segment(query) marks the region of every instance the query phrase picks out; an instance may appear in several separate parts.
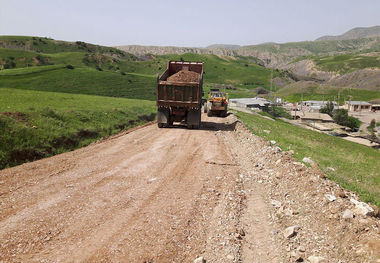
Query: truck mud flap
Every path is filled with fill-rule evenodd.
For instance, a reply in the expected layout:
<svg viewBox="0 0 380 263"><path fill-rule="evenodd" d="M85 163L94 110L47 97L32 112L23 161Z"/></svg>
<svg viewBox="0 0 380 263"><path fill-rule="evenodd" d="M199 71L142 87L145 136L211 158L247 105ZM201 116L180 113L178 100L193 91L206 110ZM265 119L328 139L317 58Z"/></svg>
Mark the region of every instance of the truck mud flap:
<svg viewBox="0 0 380 263"><path fill-rule="evenodd" d="M169 125L169 118L170 116L169 109L165 108L158 108L157 115L157 120L159 129L160 128L164 127L168 127Z"/></svg>
<svg viewBox="0 0 380 263"><path fill-rule="evenodd" d="M197 109L199 110L189 110L189 111L187 115L187 127L191 129L193 128L197 129L200 128L201 120L201 109Z"/></svg>

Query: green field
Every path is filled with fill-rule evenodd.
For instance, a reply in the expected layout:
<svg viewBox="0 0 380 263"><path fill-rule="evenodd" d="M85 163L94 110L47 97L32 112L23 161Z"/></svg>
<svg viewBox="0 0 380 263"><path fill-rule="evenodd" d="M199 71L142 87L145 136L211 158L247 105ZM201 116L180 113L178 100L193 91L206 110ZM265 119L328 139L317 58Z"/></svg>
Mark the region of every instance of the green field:
<svg viewBox="0 0 380 263"><path fill-rule="evenodd" d="M320 169L324 171L330 179L334 180L347 189L357 192L364 201L380 206L380 151L336 137L331 136L292 125L281 120L271 121L260 116L241 112L236 112L237 115L253 133L268 140L275 140L283 150L294 150L294 157L300 161L305 157L309 157L317 163ZM335 169L334 173L326 167L331 167ZM269 135L263 130L271 130Z"/></svg>
<svg viewBox="0 0 380 263"><path fill-rule="evenodd" d="M45 66L16 69L3 70L0 74L0 88L11 88L29 90L34 90L60 92L68 93L96 95L140 99L155 100L155 78L150 76L143 76L132 74L121 75L120 73L109 71L101 71L88 67L68 69L63 65L54 65L52 66Z"/></svg>
<svg viewBox="0 0 380 263"><path fill-rule="evenodd" d="M151 101L130 99L49 92L4 88L0 88L0 168L16 165L27 161L31 161L81 147L99 139L154 119L156 110L155 103Z"/></svg>

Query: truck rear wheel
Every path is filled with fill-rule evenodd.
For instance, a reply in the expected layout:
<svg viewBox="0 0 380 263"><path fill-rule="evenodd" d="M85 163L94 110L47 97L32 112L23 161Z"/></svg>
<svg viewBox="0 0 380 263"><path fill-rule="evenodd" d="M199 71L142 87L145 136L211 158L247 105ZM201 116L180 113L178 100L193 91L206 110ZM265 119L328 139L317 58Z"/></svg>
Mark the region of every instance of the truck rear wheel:
<svg viewBox="0 0 380 263"><path fill-rule="evenodd" d="M187 115L187 127L190 129L197 129L200 127L201 121L201 110L200 108L198 109L194 109L189 111Z"/></svg>
<svg viewBox="0 0 380 263"><path fill-rule="evenodd" d="M170 124L170 113L168 108L158 108L157 114L157 118L158 126L159 128L168 127Z"/></svg>

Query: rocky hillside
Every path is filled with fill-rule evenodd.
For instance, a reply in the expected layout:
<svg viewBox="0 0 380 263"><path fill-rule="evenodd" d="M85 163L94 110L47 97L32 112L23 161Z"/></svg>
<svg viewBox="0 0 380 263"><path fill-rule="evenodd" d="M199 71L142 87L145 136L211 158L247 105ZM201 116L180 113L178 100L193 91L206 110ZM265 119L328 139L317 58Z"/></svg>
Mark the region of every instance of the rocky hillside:
<svg viewBox="0 0 380 263"><path fill-rule="evenodd" d="M239 47L222 45L213 45L206 48L180 47L156 46L140 46L134 45L118 46L117 48L140 57L146 56L146 54L162 55L167 54L182 54L186 53L205 54L212 54L220 56L248 56L258 58L260 64L271 67L281 68L298 58L306 56L318 56L343 54L375 52L380 51L380 37L375 38L370 38L330 41L311 41L287 43L282 44L272 43L267 43L258 45L244 46Z"/></svg>
<svg viewBox="0 0 380 263"><path fill-rule="evenodd" d="M380 26L374 26L372 27L360 27L352 29L341 35L335 36L324 36L317 39L316 41L335 40L342 40L355 39L366 38L379 37L380 35Z"/></svg>
<svg viewBox="0 0 380 263"><path fill-rule="evenodd" d="M237 54L230 49L222 48L214 47L216 48L205 48L185 47L163 46L151 46L129 45L123 46L117 46L116 48L135 55L139 57L144 57L148 54L159 55L171 54L175 54L179 55L187 53L200 54L214 54L220 56L234 56Z"/></svg>

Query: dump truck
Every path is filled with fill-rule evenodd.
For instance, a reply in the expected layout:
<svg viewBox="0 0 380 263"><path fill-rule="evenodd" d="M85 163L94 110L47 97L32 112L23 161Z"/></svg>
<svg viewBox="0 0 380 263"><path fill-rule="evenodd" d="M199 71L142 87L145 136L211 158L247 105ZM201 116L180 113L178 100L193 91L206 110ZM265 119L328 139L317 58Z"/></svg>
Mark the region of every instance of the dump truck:
<svg viewBox="0 0 380 263"><path fill-rule="evenodd" d="M216 88L212 88L214 89L211 89L207 100L204 104L204 112L207 113L207 116L210 117L214 115L225 117L227 116L228 104L228 96L229 95L224 92L220 91L220 89Z"/></svg>
<svg viewBox="0 0 380 263"><path fill-rule="evenodd" d="M157 76L157 120L159 129L160 128L173 126L173 122L178 122L185 123L189 129L199 129L201 122L201 111L204 93L203 90L203 62L173 61L169 61L167 70L160 76Z"/></svg>

